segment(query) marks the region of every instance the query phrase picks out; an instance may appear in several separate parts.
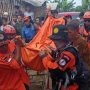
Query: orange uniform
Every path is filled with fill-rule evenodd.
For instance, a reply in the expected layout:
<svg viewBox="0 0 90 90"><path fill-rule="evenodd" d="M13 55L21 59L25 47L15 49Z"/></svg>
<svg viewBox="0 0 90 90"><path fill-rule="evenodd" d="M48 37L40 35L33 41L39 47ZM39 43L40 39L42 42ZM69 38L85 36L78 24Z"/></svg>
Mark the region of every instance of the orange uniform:
<svg viewBox="0 0 90 90"><path fill-rule="evenodd" d="M8 53L10 54L7 55L0 53L0 78L1 76L0 83L0 90L26 90L24 84L28 85L29 87L29 80L27 75L24 70L17 62L18 61L14 59L12 54L13 54L14 49L15 51L15 44L13 42L10 42L9 46L8 44Z"/></svg>
<svg viewBox="0 0 90 90"><path fill-rule="evenodd" d="M53 58L49 56L48 56L43 59L43 63L45 67L45 68L50 70L51 75L54 75L52 76L51 76L54 80L59 81L59 79L64 79L61 77L65 75L65 71L67 74L67 70L69 70L73 71L76 67L76 59L77 61L76 57L72 52L68 51L64 51L60 54L59 54L57 59L55 60L53 60ZM71 84L64 90L77 90L78 88L78 86L75 82L73 85ZM63 90L63 86L62 84L62 89L60 90ZM65 77L64 78L65 80Z"/></svg>
<svg viewBox="0 0 90 90"><path fill-rule="evenodd" d="M88 34L85 29L84 26L81 26L79 30L79 32L81 35L88 36Z"/></svg>
<svg viewBox="0 0 90 90"><path fill-rule="evenodd" d="M76 63L75 59L76 60L74 55L72 53L65 51L63 52L62 53L60 56L58 61L56 60L57 61L53 61L53 58L49 55L43 59L43 63L46 69L51 68L49 69L54 69L58 68L63 71L64 71L68 68L73 69L75 65L75 61ZM68 61L65 65L64 67L63 65L63 67L58 64L57 62L59 61L60 62L63 64L65 62L61 62L61 61L63 57L66 57L68 60L70 57L70 61Z"/></svg>

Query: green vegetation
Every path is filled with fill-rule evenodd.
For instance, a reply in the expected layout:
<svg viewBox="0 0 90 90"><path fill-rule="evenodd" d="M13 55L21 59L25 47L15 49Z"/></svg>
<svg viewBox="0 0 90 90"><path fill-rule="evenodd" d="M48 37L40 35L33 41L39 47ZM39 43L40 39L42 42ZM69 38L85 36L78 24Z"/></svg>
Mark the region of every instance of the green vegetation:
<svg viewBox="0 0 90 90"><path fill-rule="evenodd" d="M76 7L74 6L75 4L74 0L69 1L67 0L55 0L51 1L53 0L48 0L48 2L57 2L58 3L58 7L57 7L59 11L63 11L61 12L65 11L63 12L70 11L81 11L79 12L88 10L88 7L90 3L89 4L89 0L82 0L84 4L81 5L83 6L78 6Z"/></svg>

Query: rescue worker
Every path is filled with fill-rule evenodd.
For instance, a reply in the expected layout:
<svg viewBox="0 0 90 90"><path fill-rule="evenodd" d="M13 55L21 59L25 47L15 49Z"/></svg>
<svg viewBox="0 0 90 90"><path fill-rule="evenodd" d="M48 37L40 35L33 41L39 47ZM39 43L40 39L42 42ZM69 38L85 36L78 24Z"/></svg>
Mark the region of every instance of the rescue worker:
<svg viewBox="0 0 90 90"><path fill-rule="evenodd" d="M87 13L86 11L83 17L83 19L84 25L80 26L79 32L82 36L86 38L87 42L89 38L89 33L90 29L89 31L90 27L90 11L87 11Z"/></svg>
<svg viewBox="0 0 90 90"><path fill-rule="evenodd" d="M89 64L90 56L89 58L90 54L90 51L89 50L87 41L78 33L79 29L79 21L77 20L72 20L71 22L67 24L67 27L69 39L73 44L76 48L77 46L77 48L79 52L80 56L82 56L83 59L88 65L90 68L90 62Z"/></svg>
<svg viewBox="0 0 90 90"><path fill-rule="evenodd" d="M8 25L4 27L4 31L0 31L0 78L1 76L0 83L0 90L30 90L26 88L28 86L26 82L30 83L29 82L29 80L24 70L21 65L22 65L21 60L21 55L20 51L22 44L16 39L15 38L15 42L14 44L13 39L11 42L11 38L12 39L14 38L16 33L14 28L11 26Z"/></svg>
<svg viewBox="0 0 90 90"><path fill-rule="evenodd" d="M77 20L72 20L71 22L67 24L67 28L69 40L73 46L77 48L78 52L79 52L80 58L84 64L82 68L82 73L84 73L86 79L88 75L89 78L90 66L90 52L87 41L78 33L79 29L79 21ZM89 90L87 84L88 86L88 79L84 80L83 78L84 86L82 83L78 83L81 85L80 90L86 90L86 86L87 88L87 90Z"/></svg>
<svg viewBox="0 0 90 90"><path fill-rule="evenodd" d="M4 26L8 25L8 18L4 18L3 16L2 20L2 24L0 28L1 31L3 31Z"/></svg>
<svg viewBox="0 0 90 90"><path fill-rule="evenodd" d="M65 21L66 21L64 17L60 17L59 19L58 15L58 11L56 10L52 10L52 7L50 5L48 8L47 6L45 13L46 13L45 22L47 18L50 17L55 19L55 22L59 23L57 24L60 25L58 24L65 25ZM56 24L55 23L55 25L56 25Z"/></svg>
<svg viewBox="0 0 90 90"><path fill-rule="evenodd" d="M54 41L54 42L56 46L56 50L51 50L53 51L48 53L51 53L47 55L47 51L46 54L43 50L40 54L40 55L43 59L43 61L42 61L44 65L46 68L47 69L49 70L51 76L52 82L52 86L53 90L78 90L79 88L79 87L76 81L77 74L76 63L78 60L78 53L76 49L77 48L75 48L72 46L67 43L69 43L68 38L68 34L66 30L65 26L61 25L56 25L58 26L54 26L52 35L49 38Z"/></svg>
<svg viewBox="0 0 90 90"><path fill-rule="evenodd" d="M87 34L87 38L89 49L90 47L90 11L87 11L84 15L84 29L86 30Z"/></svg>
<svg viewBox="0 0 90 90"><path fill-rule="evenodd" d="M66 20L65 24L67 24L72 20L72 16L69 14L65 14L64 16L65 22Z"/></svg>

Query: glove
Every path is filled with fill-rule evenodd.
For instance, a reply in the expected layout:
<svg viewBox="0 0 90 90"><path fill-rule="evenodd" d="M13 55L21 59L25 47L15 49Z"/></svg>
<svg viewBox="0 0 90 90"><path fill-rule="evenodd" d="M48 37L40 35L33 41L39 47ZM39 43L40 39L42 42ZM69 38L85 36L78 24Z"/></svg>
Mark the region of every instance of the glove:
<svg viewBox="0 0 90 90"><path fill-rule="evenodd" d="M39 56L42 58L46 57L48 55L46 50L42 50L39 52Z"/></svg>
<svg viewBox="0 0 90 90"><path fill-rule="evenodd" d="M14 40L16 45L17 45L21 47L25 46L25 43L22 41L21 36L16 36Z"/></svg>

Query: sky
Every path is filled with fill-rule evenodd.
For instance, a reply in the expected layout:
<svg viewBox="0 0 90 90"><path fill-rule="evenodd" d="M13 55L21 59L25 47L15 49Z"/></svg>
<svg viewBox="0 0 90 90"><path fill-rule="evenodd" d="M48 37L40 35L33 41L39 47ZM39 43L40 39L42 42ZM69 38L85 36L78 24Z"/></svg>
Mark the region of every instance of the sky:
<svg viewBox="0 0 90 90"><path fill-rule="evenodd" d="M82 0L73 0L76 2L75 6L78 6L82 4ZM71 0L69 0L69 1L70 1Z"/></svg>
<svg viewBox="0 0 90 90"><path fill-rule="evenodd" d="M82 0L73 0L76 2L75 6L78 6L82 4ZM70 1L72 0L67 0ZM52 0L52 1L53 1L54 0Z"/></svg>

